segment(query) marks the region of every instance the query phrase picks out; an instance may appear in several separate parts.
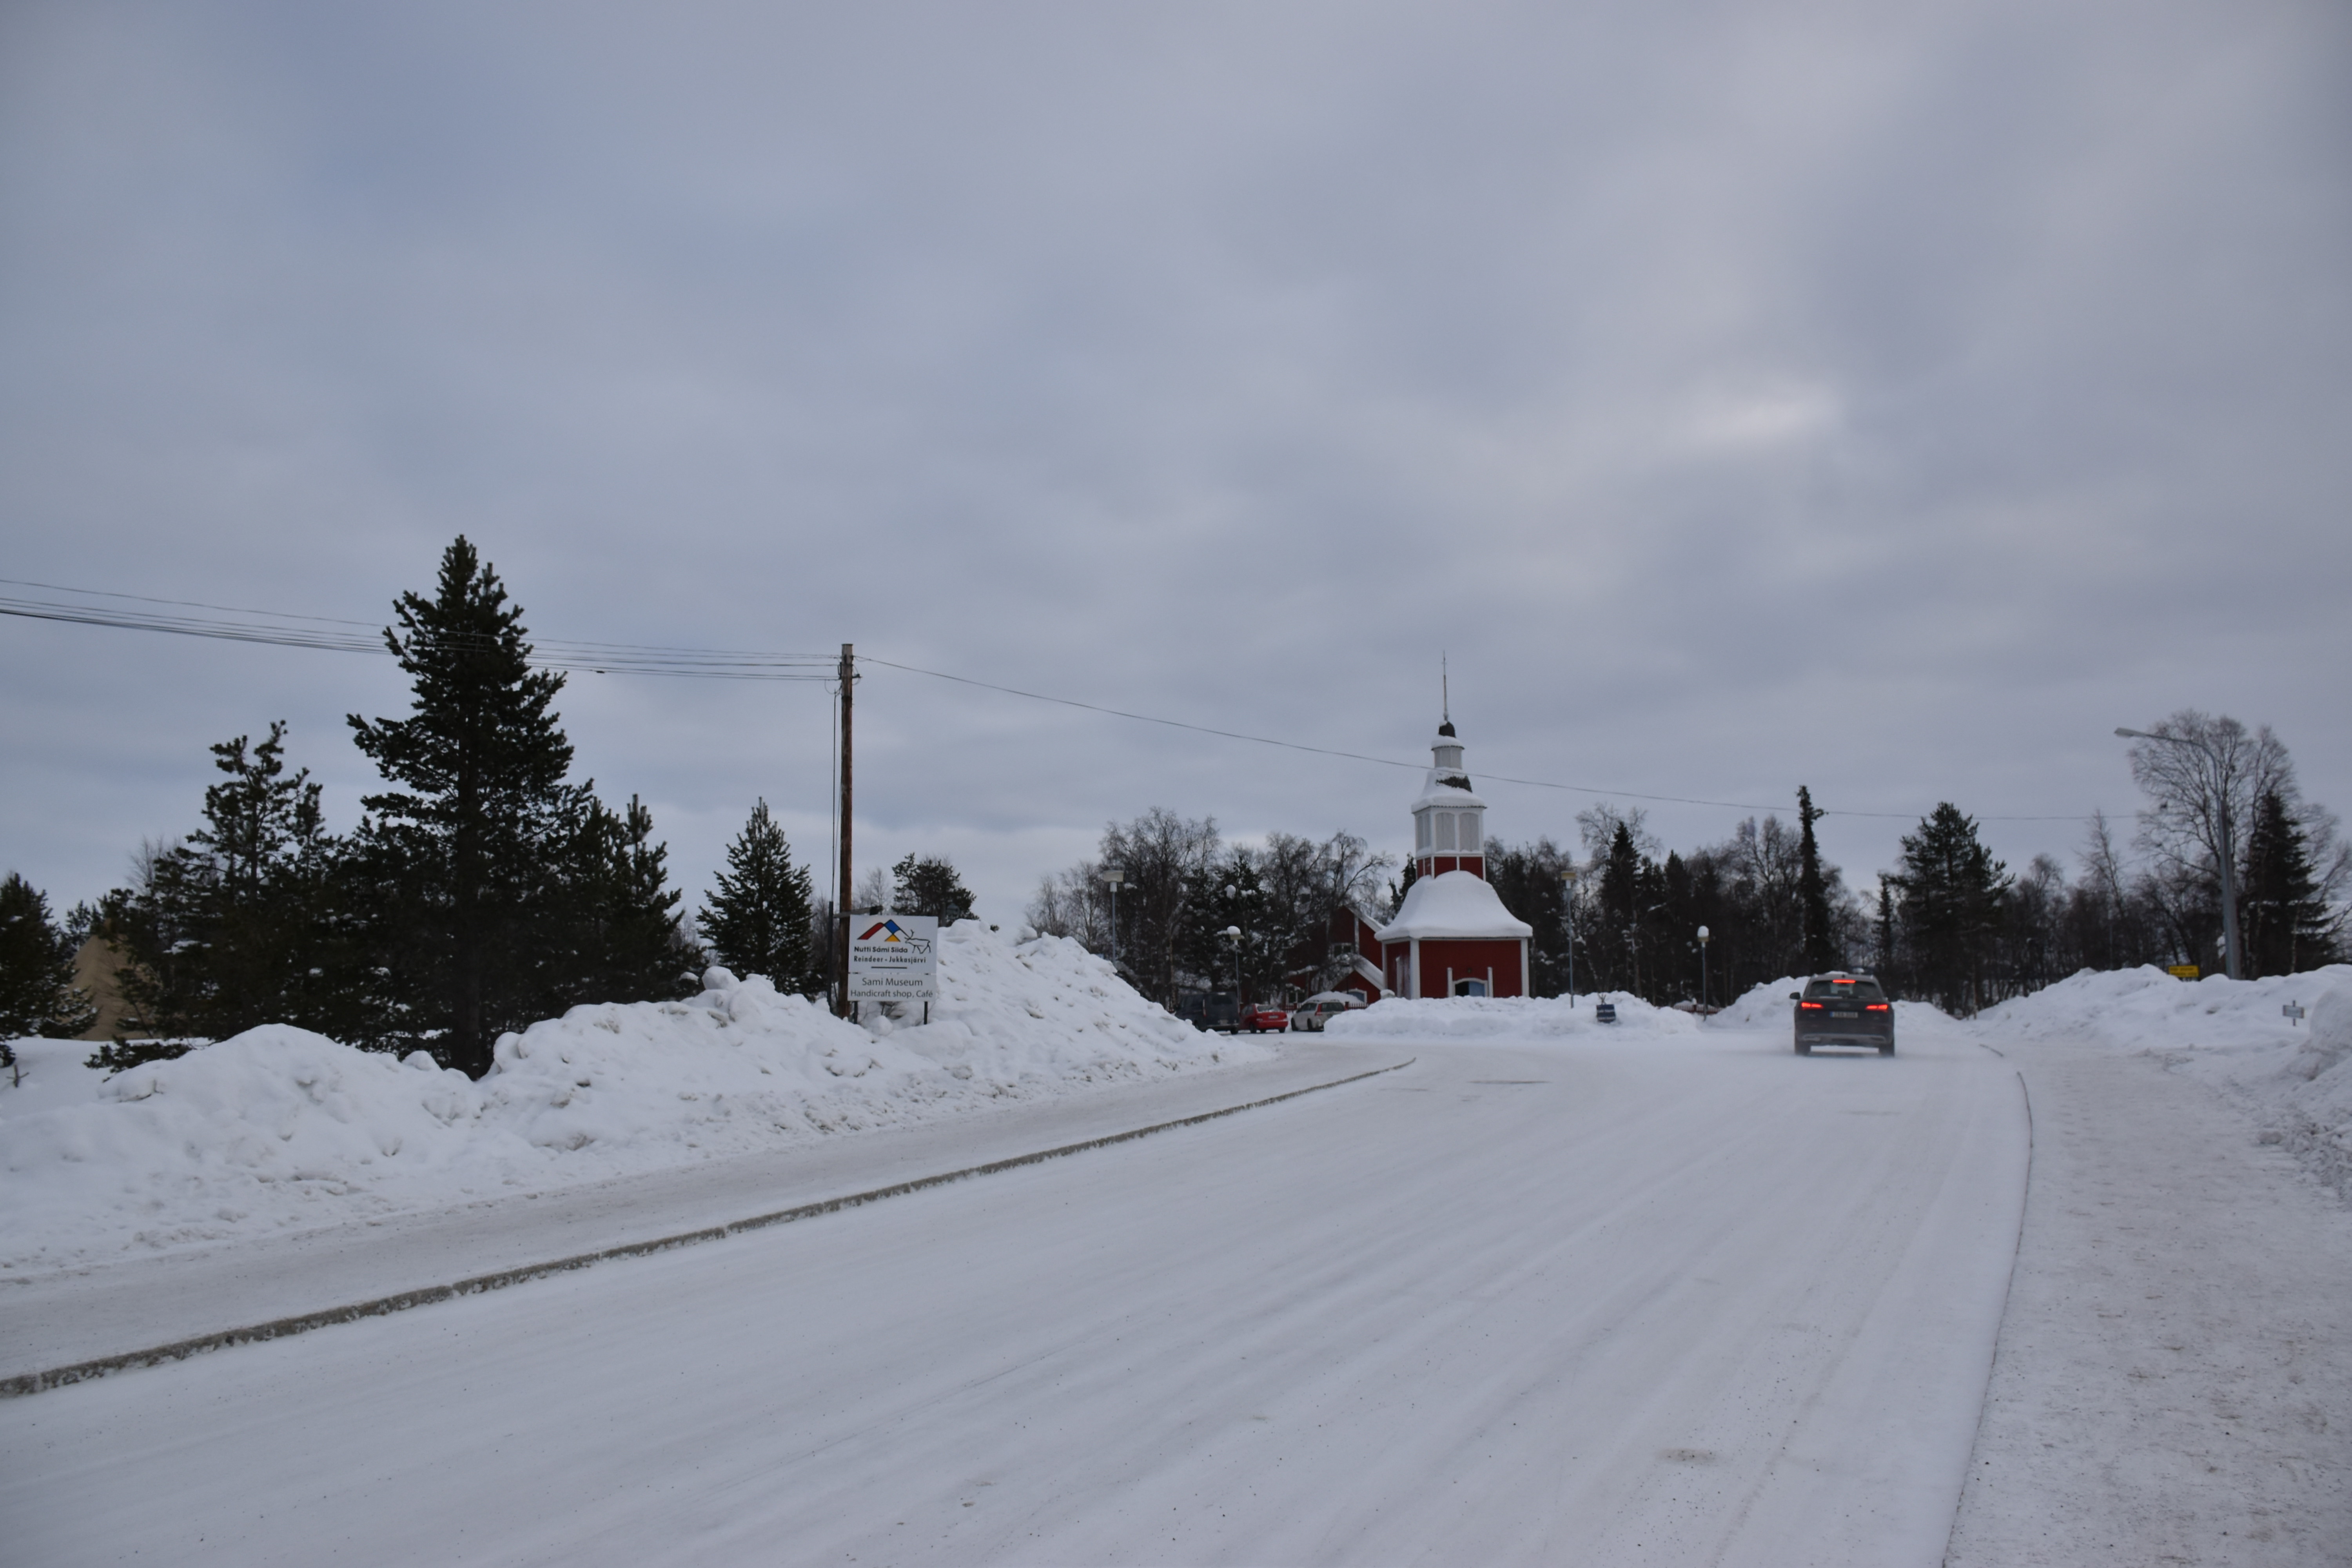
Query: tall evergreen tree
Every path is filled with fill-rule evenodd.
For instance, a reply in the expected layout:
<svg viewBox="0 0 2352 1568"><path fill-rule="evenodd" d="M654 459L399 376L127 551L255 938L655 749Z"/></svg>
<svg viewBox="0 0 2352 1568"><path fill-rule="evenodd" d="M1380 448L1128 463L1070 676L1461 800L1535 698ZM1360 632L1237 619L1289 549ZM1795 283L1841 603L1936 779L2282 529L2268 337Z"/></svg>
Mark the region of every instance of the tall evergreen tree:
<svg viewBox="0 0 2352 1568"><path fill-rule="evenodd" d="M138 887L119 890L108 900L108 930L129 961L120 975L124 996L149 1034L218 1040L266 1023L283 1022L331 1031L339 1020L339 975L331 973L340 844L323 830L318 785L304 770L286 770L284 722L275 722L258 745L244 734L212 747L216 769L226 777L204 793L204 826L183 843L149 858Z"/></svg>
<svg viewBox="0 0 2352 1568"><path fill-rule="evenodd" d="M74 984L74 955L70 942L51 921L45 894L13 871L0 884L0 1066L16 1072L16 1058L7 1040L26 1035L66 1039L89 1029L98 1013L89 995Z"/></svg>
<svg viewBox="0 0 2352 1568"><path fill-rule="evenodd" d="M462 535L445 552L434 598L404 592L396 603L397 630L386 628L386 644L413 679L414 712L406 720L349 718L356 742L395 790L365 797L364 862L377 916L375 938L391 979L393 1015L382 1023L383 1044L428 1043L438 1058L478 1078L489 1069L494 1038L541 1016L561 990L551 984L543 933L562 922L564 851L576 835L578 803L563 784L572 754L551 704L564 684L561 674L533 668L520 607Z"/></svg>
<svg viewBox="0 0 2352 1568"><path fill-rule="evenodd" d="M1244 999L1266 999L1284 982L1289 956L1303 934L1291 922L1291 913L1266 889L1254 855L1246 847L1232 846L1203 869L1195 900L1192 923L1186 929L1180 958L1186 972L1207 980L1213 991L1225 991L1239 980ZM1227 929L1239 929L1238 940L1223 935Z"/></svg>
<svg viewBox="0 0 2352 1568"><path fill-rule="evenodd" d="M696 986L700 951L684 933L676 911L681 895L667 886L667 846L654 841L651 812L633 795L625 813L613 811L595 797L592 780L575 790L572 838L564 860L567 876L562 919L549 932L551 949L568 960L571 972L559 1004L578 1001L627 1003L672 997Z"/></svg>
<svg viewBox="0 0 2352 1568"><path fill-rule="evenodd" d="M2241 891L2243 956L2247 978L2297 973L2335 962L2332 923L2309 858L2305 832L2293 817L2280 791L2268 789L2256 802L2245 857L2244 886Z"/></svg>
<svg viewBox="0 0 2352 1568"><path fill-rule="evenodd" d="M944 925L971 917L974 900L969 889L965 888L950 860L941 857L920 857L910 852L892 868L892 907L896 911L936 917Z"/></svg>
<svg viewBox="0 0 2352 1568"><path fill-rule="evenodd" d="M1568 936L1564 874L1571 863L1569 857L1547 837L1517 847L1489 842L1486 857L1486 879L1510 914L1532 926L1534 933L1529 942L1530 995L1559 996L1566 988L1568 974Z"/></svg>
<svg viewBox="0 0 2352 1568"><path fill-rule="evenodd" d="M715 961L741 974L765 974L779 990L814 996L822 991L813 965L814 883L810 868L793 863L789 840L762 797L727 851L727 868L718 874L715 890L696 919Z"/></svg>
<svg viewBox="0 0 2352 1568"><path fill-rule="evenodd" d="M1830 902L1813 825L1824 814L1812 805L1808 787L1801 785L1798 794L1801 830L1798 893L1800 910L1803 964L1807 973L1816 974L1839 968L1842 963L1832 924Z"/></svg>
<svg viewBox="0 0 2352 1568"><path fill-rule="evenodd" d="M1912 984L1949 1012L1972 1015L1982 1003L1988 963L2001 924L2003 899L2011 879L1978 837L1976 823L1949 803L1940 803L1915 833L1902 837L1902 870L1889 879L1899 891L1903 942L1910 960Z"/></svg>
<svg viewBox="0 0 2352 1568"><path fill-rule="evenodd" d="M1614 824L1601 868L1597 900L1600 928L1590 945L1593 986L1601 988L1633 989L1638 984L1639 915L1642 908L1644 858L1637 848L1631 826L1622 818Z"/></svg>

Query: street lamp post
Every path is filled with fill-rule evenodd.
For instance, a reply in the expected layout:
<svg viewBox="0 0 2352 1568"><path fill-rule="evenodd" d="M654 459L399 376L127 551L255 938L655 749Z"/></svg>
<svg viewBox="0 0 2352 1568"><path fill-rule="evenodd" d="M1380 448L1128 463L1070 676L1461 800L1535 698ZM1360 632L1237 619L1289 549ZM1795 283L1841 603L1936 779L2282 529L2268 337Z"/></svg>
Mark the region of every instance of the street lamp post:
<svg viewBox="0 0 2352 1568"><path fill-rule="evenodd" d="M1702 983L1699 1009L1699 1017L1703 1024L1707 1015L1707 950L1710 935L1708 928L1700 924L1696 934L1701 950L1702 961Z"/></svg>
<svg viewBox="0 0 2352 1568"><path fill-rule="evenodd" d="M2223 922L2225 971L2230 979L2241 979L2241 949L2234 868L2232 805L2227 791L2222 761L2210 746L2191 737L2158 734L2119 726L2114 731L2118 738L2141 739L2191 747L2203 754L2213 767Z"/></svg>
<svg viewBox="0 0 2352 1568"><path fill-rule="evenodd" d="M1228 926L1221 935L1233 945L1235 981L1234 1002L1237 1032L1241 1001L1241 943L1244 933L1238 926Z"/></svg>
<svg viewBox="0 0 2352 1568"><path fill-rule="evenodd" d="M1575 999L1574 973L1574 889L1579 875L1572 864L1561 872L1567 942L1567 963L1568 1000L1572 1008Z"/></svg>
<svg viewBox="0 0 2352 1568"><path fill-rule="evenodd" d="M1111 955L1115 972L1118 967L1118 924L1117 915L1117 898L1118 890L1125 879L1123 869L1110 868L1101 872L1101 879L1110 889L1111 903Z"/></svg>

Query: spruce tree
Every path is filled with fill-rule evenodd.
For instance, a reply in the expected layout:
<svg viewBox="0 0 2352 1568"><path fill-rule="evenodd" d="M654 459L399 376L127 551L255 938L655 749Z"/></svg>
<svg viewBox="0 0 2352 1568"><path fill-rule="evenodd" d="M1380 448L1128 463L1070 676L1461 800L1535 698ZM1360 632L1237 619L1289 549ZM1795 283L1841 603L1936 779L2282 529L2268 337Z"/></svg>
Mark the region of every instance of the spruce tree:
<svg viewBox="0 0 2352 1568"><path fill-rule="evenodd" d="M1597 988L1633 989L1637 984L1638 917L1642 904L1644 859L1636 845L1629 823L1619 819L1614 826L1602 863L1597 899L1600 929L1592 943L1592 983Z"/></svg>
<svg viewBox="0 0 2352 1568"><path fill-rule="evenodd" d="M500 580L462 535L446 550L434 598L403 593L385 641L413 681L415 710L406 720L349 718L356 742L395 790L365 797L362 864L374 918L371 938L388 973L376 1044L428 1044L440 1060L478 1078L488 1070L496 1037L540 1017L562 987L549 982L565 955L547 952L546 932L563 924L566 850L577 835L579 805L563 783L572 754L551 704L564 684L561 674L533 668L520 607L509 605Z"/></svg>
<svg viewBox="0 0 2352 1568"><path fill-rule="evenodd" d="M27 1035L66 1039L87 1031L95 1020L97 1011L87 994L75 985L73 946L51 921L45 894L13 871L0 884L0 1066L16 1074L16 1058L6 1041Z"/></svg>
<svg viewBox="0 0 2352 1568"><path fill-rule="evenodd" d="M1949 803L1941 803L1921 824L1918 832L1902 837L1902 870L1888 879L1898 890L1903 944L1910 961L1912 983L1948 1012L1971 1015L1982 1003L1987 965L2001 924L2004 899L2011 879L1977 837L1977 824Z"/></svg>
<svg viewBox="0 0 2352 1568"><path fill-rule="evenodd" d="M676 997L695 984L701 953L681 931L676 910L681 896L667 886L667 846L654 842L651 812L634 795L625 812L614 812L595 797L592 780L573 792L574 816L570 845L563 858L565 882L562 916L548 931L549 946L566 968L560 994L549 997L542 1009L550 1015L581 1002L626 1003Z"/></svg>
<svg viewBox="0 0 2352 1568"><path fill-rule="evenodd" d="M779 990L814 997L822 991L812 948L814 881L809 868L793 863L788 838L761 797L742 830L728 847L726 869L718 874L715 889L696 921L714 960L740 974L765 974Z"/></svg>
<svg viewBox="0 0 2352 1568"><path fill-rule="evenodd" d="M153 904L131 929L144 939L130 943L134 976L124 988L155 1033L219 1039L271 1021L320 1025L316 1011L329 894L337 847L321 827L320 788L303 769L288 774L284 752L285 724L279 721L257 746L244 734L212 747L216 769L227 778L207 788L204 801L205 826L159 861L143 896ZM161 951L167 933L176 954Z"/></svg>
<svg viewBox="0 0 2352 1568"><path fill-rule="evenodd" d="M2332 963L2335 957L2331 921L2310 862L2305 833L2290 813L2280 791L2265 791L2256 803L2249 837L2241 901L2246 973L2249 978L2297 973Z"/></svg>
<svg viewBox="0 0 2352 1568"><path fill-rule="evenodd" d="M227 777L204 793L204 825L184 842L148 858L138 885L109 894L103 916L108 934L128 961L119 978L142 1029L164 1037L224 1038L265 1023L288 1022L329 1031L337 1020L337 980L329 973L332 902L341 845L322 830L319 787L303 770L287 773L282 721L257 745L246 734L212 746L216 769ZM137 1058L115 1053L121 1066Z"/></svg>
<svg viewBox="0 0 2352 1568"><path fill-rule="evenodd" d="M1802 961L1807 973L1817 974L1839 968L1842 963L1832 925L1830 902L1813 825L1824 813L1812 805L1808 788L1801 785L1798 794L1801 831L1798 891Z"/></svg>

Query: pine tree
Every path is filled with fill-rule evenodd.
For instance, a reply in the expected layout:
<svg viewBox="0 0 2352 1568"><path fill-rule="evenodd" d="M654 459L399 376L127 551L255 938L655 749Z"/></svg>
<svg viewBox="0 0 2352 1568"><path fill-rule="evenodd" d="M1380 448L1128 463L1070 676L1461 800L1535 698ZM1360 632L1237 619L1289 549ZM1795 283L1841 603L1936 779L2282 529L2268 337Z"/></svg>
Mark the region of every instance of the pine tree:
<svg viewBox="0 0 2352 1568"><path fill-rule="evenodd" d="M2241 891L2243 954L2248 978L2297 973L2330 963L2335 957L2332 926L2309 858L2305 833L2290 813L2280 791L2265 791L2256 803L2247 847L2244 885Z"/></svg>
<svg viewBox="0 0 2352 1568"><path fill-rule="evenodd" d="M74 984L74 956L71 944L51 921L45 894L14 871L0 882L0 1065L16 1074L16 1056L6 1041L27 1035L66 1039L89 1029L98 1013L88 995Z"/></svg>
<svg viewBox="0 0 2352 1568"><path fill-rule="evenodd" d="M110 928L130 963L121 973L122 992L146 1031L154 1036L222 1039L265 1023L285 1022L328 1029L336 1013L327 956L339 844L321 828L320 788L304 770L287 773L281 721L257 746L246 734L212 746L216 769L227 778L205 789L203 810L205 825L180 845L150 858L139 886L109 896Z"/></svg>
<svg viewBox="0 0 2352 1568"><path fill-rule="evenodd" d="M1261 1000L1271 996L1286 978L1290 955L1303 935L1266 888L1252 853L1246 847L1234 846L1202 869L1194 900L1194 921L1187 930L1180 957L1186 971L1207 981L1212 992L1223 992L1239 980L1244 999ZM1238 941L1223 935L1229 929L1240 930Z"/></svg>
<svg viewBox="0 0 2352 1568"><path fill-rule="evenodd" d="M765 974L779 990L814 996L822 992L812 947L814 884L811 870L792 861L789 841L762 797L727 852L727 868L718 875L716 889L698 916L698 925L716 962L741 974Z"/></svg>
<svg viewBox="0 0 2352 1568"><path fill-rule="evenodd" d="M1803 963L1807 973L1816 974L1840 968L1841 961L1832 926L1830 903L1813 826L1824 813L1812 805L1808 788L1801 785L1798 794L1801 833L1798 889Z"/></svg>
<svg viewBox="0 0 2352 1568"><path fill-rule="evenodd" d="M544 931L563 922L564 852L578 826L577 801L562 784L572 754L551 705L564 682L561 674L533 668L520 615L496 575L462 535L444 553L435 598L403 593L386 644L413 679L415 712L405 720L350 718L356 743L396 790L363 798L362 861L375 918L370 936L389 975L376 1044L429 1043L438 1058L478 1078L488 1070L497 1035L543 1016L562 956L545 952Z"/></svg>
<svg viewBox="0 0 2352 1568"><path fill-rule="evenodd" d="M1563 873L1570 864L1568 858L1548 837L1520 847L1490 842L1486 857L1486 879L1507 910L1534 928L1529 946L1530 995L1558 996L1566 989L1568 970L1568 934Z"/></svg>
<svg viewBox="0 0 2352 1568"><path fill-rule="evenodd" d="M974 899L963 885L951 861L940 857L918 857L911 852L892 868L892 907L896 911L936 917L944 925L971 917Z"/></svg>
<svg viewBox="0 0 2352 1568"><path fill-rule="evenodd" d="M651 812L634 795L625 812L615 812L596 799L592 780L573 791L574 824L566 856L562 921L551 931L551 946L563 954L570 969L560 995L550 997L544 1010L550 1014L580 1002L627 1003L675 997L697 985L701 952L682 931L676 910L681 895L667 886L667 846L654 842Z"/></svg>
<svg viewBox="0 0 2352 1568"><path fill-rule="evenodd" d="M1949 1013L1972 1014L1982 1004L1986 966L2000 928L2005 895L2011 879L1977 837L1977 824L1949 803L1941 803L1915 833L1902 837L1902 871L1889 878L1899 892L1903 944L1911 961L1913 983Z"/></svg>
<svg viewBox="0 0 2352 1568"><path fill-rule="evenodd" d="M1600 988L1633 989L1637 984L1638 915L1641 904L1643 861L1628 824L1621 819L1615 824L1602 864L1597 900L1600 928L1591 945L1593 985Z"/></svg>

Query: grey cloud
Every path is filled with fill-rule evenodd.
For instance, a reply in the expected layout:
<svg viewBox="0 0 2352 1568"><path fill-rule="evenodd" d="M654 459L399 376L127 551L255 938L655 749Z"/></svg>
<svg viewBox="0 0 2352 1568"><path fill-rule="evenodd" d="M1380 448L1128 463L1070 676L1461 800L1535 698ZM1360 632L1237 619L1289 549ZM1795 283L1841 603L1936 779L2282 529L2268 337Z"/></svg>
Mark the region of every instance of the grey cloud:
<svg viewBox="0 0 2352 1568"><path fill-rule="evenodd" d="M1450 651L1473 766L1658 794L1912 810L2072 814L2131 799L2111 729L2191 703L2278 725L2320 799L2344 804L2352 763L2340 724L2352 307L2347 23L2328 5L1969 5L777 8L18 6L0 26L0 499L10 575L375 618L461 529L485 544L545 635L806 650L850 640L905 661L1243 730L1412 759L1430 729L1438 650ZM881 852L955 842L1000 911L1112 817L1161 803L1229 825L1398 837L1410 775L1121 724L876 669L864 695L865 839ZM12 736L0 832L5 856L68 900L99 890L137 836L190 823L210 742L285 715L347 812L364 782L339 721L402 700L380 663L3 624ZM824 821L824 709L811 690L577 683L565 711L599 784L647 794L696 885L757 793L783 807L803 850ZM1497 831L1568 837L1579 796L1496 787ZM1827 831L1853 874L1887 863L1899 824L1840 818ZM1671 807L1656 822L1673 842L1718 837L1738 813ZM2074 841L2061 822L1994 830L2011 859ZM1807 739L1799 717L1855 714L1850 734Z"/></svg>

